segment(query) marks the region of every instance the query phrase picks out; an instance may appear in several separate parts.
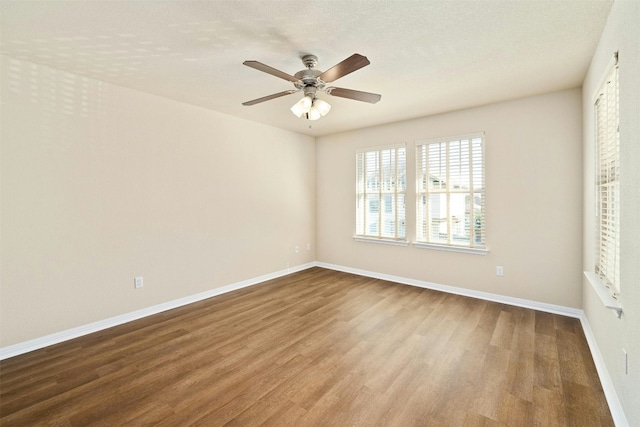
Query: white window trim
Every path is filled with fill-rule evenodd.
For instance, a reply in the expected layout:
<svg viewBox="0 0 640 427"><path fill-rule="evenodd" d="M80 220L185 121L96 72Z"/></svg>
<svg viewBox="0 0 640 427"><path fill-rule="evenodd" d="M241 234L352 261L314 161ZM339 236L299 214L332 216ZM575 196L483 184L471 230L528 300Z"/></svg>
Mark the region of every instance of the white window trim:
<svg viewBox="0 0 640 427"><path fill-rule="evenodd" d="M592 98L592 105L594 109L594 181L594 206L595 234L596 242L594 255L596 259L591 272L584 272L585 275L605 306L605 307L616 310L619 318L622 311L617 300L620 289L616 288L615 284L608 285L596 271L600 257L600 250L599 243L601 230L599 206L600 206L600 186L598 183L598 174L600 170L600 166L598 116L597 104L611 74L618 66L618 52L615 52L611 60L607 66L603 75ZM620 241L620 224L618 215L617 233L615 237L618 245ZM618 312L611 300L615 301L620 311ZM618 168L620 160L618 156ZM619 215L619 205L617 214ZM617 117L619 121L619 112Z"/></svg>
<svg viewBox="0 0 640 427"><path fill-rule="evenodd" d="M362 148L356 150L356 154L364 153L372 151L378 151L392 149L402 148L406 148L407 144L405 143L399 143L397 144L393 144L377 146Z"/></svg>
<svg viewBox="0 0 640 427"><path fill-rule="evenodd" d="M457 140L472 139L482 137L484 140L485 136L485 132L477 132L473 133L463 134L434 138L426 139L422 139L415 142L415 146L423 145L432 143L453 141Z"/></svg>
<svg viewBox="0 0 640 427"><path fill-rule="evenodd" d="M405 207L405 214L404 218L405 228L405 238L394 238L378 236L363 235L357 234L357 229L353 237L355 241L401 246L407 246L408 242L406 239L406 204ZM391 150L404 149L405 163L405 181L407 174L407 163L406 165L407 156L406 152L407 148L407 143L398 143L396 144L385 145L361 148L356 150L356 160L359 154L371 152L380 152L384 150ZM397 191L397 181L396 184L396 190L394 194L404 194L405 205L407 201L407 194L406 181L404 191L405 192L399 193ZM396 158L396 179L397 177L397 156ZM359 194L356 189L356 200ZM356 167L356 175L357 173L357 165ZM396 225L396 232L397 230L397 223Z"/></svg>
<svg viewBox="0 0 640 427"><path fill-rule="evenodd" d="M474 133L434 138L416 141L414 145L416 152L415 170L416 181L419 179L418 174L418 168L417 147L434 143L446 142L466 139L471 140L475 138L482 138L482 146L483 148L482 155L484 182L482 193L484 199L486 196L486 168L485 164L486 146L486 139L484 131ZM429 249L481 255L486 255L489 251L486 241L484 246L469 246L441 244L417 240L413 243L416 248ZM420 192L418 183L416 186L416 196L415 200L416 218L416 237L418 232L418 227L420 226L417 213L418 209L418 201ZM486 208L484 211L486 222ZM470 190L470 194L475 191ZM486 225L484 230L486 231Z"/></svg>
<svg viewBox="0 0 640 427"><path fill-rule="evenodd" d="M486 255L489 251L488 247L479 248L475 247L460 246L448 245L439 245L430 243L420 242L413 242L413 244L416 248L436 250L454 252L471 254L476 255Z"/></svg>
<svg viewBox="0 0 640 427"><path fill-rule="evenodd" d="M584 274L587 280L590 284L606 308L615 311L616 317L621 318L623 311L622 305L618 300L614 298L609 289L606 285L595 272L586 272L585 270Z"/></svg>
<svg viewBox="0 0 640 427"><path fill-rule="evenodd" d="M399 239L378 238L374 237L370 237L355 235L353 237L354 241L368 243L382 244L386 245L401 246L408 246L409 242L407 240Z"/></svg>

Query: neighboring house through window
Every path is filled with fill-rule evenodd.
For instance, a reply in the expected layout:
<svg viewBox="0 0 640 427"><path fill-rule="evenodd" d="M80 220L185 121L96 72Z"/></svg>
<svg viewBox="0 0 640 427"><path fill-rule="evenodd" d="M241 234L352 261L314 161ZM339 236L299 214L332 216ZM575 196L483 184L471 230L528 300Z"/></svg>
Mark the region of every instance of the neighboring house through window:
<svg viewBox="0 0 640 427"><path fill-rule="evenodd" d="M417 210L416 246L450 249L482 253L486 253L485 238L485 202L484 133L458 137L443 138L416 142Z"/></svg>
<svg viewBox="0 0 640 427"><path fill-rule="evenodd" d="M406 239L405 207L406 199L406 148L404 144L385 147L378 147L361 150L356 153L356 233L355 237L393 241L402 241Z"/></svg>

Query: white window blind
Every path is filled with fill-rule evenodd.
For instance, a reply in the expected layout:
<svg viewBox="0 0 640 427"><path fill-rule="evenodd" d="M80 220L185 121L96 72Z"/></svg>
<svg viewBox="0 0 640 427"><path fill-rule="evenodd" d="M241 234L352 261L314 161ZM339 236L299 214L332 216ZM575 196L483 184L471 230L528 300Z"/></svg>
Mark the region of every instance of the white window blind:
<svg viewBox="0 0 640 427"><path fill-rule="evenodd" d="M417 175L417 242L454 247L485 248L485 197L484 134L476 134L471 136L447 138L416 142Z"/></svg>
<svg viewBox="0 0 640 427"><path fill-rule="evenodd" d="M406 193L406 147L402 145L362 150L356 153L356 236L374 238L400 240L405 239L406 235L405 221Z"/></svg>
<svg viewBox="0 0 640 427"><path fill-rule="evenodd" d="M620 161L619 138L619 107L618 68L615 64L609 73L600 89L595 103L596 121L596 217L596 255L595 272L610 289L615 296L620 290L619 266L620 252L620 214L619 169Z"/></svg>

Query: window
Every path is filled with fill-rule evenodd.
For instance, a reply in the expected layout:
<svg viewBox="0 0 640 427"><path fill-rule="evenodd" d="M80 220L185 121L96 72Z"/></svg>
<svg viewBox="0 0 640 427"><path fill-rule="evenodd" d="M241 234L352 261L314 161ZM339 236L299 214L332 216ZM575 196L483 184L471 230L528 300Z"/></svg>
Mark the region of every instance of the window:
<svg viewBox="0 0 640 427"><path fill-rule="evenodd" d="M605 80L597 95L595 103L596 125L596 228L596 253L595 272L615 296L620 292L619 266L620 242L619 238L620 230L619 166L620 162L619 139L619 111L618 66L614 65Z"/></svg>
<svg viewBox="0 0 640 427"><path fill-rule="evenodd" d="M461 137L446 138L428 141L420 141L416 143L417 185L417 215L416 242L428 247L432 245L448 248L467 248L472 252L486 252L485 241L485 191L484 168L484 134L477 134Z"/></svg>
<svg viewBox="0 0 640 427"><path fill-rule="evenodd" d="M406 181L406 149L404 145L369 149L357 152L356 157L356 237L360 237L393 240L404 240L406 236L405 221Z"/></svg>

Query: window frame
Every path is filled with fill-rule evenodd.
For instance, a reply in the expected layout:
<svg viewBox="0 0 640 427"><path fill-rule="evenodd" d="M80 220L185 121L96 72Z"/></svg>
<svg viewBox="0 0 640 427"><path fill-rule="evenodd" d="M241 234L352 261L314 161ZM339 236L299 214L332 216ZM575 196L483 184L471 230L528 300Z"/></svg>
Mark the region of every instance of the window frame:
<svg viewBox="0 0 640 427"><path fill-rule="evenodd" d="M414 245L419 248L434 249L482 255L488 253L489 249L486 243L486 169L485 160L486 152L485 135L483 131L477 133L415 141L416 189L416 228ZM475 224L476 219L474 206L475 195L480 194L480 226L479 230L480 242L476 242L476 229L475 225L473 231L469 231L469 239L468 244L452 243L452 228L451 199L453 194L464 194L467 198L464 203L469 203L469 224ZM465 191L450 188L447 182L451 182L450 151L452 142L468 141L469 147L468 163L464 166L460 161L460 167L467 166L468 172L469 188ZM421 155L422 147L427 147L436 144L445 144L446 159L444 167L446 175L444 188L433 189L424 179L424 174L429 175L428 166L429 160ZM429 222L425 217L429 208L428 200L435 195L444 195L446 202L446 231L447 241L430 239ZM481 186L474 186L474 172L473 141L479 139L480 155L479 163ZM421 230L425 230L422 236Z"/></svg>
<svg viewBox="0 0 640 427"><path fill-rule="evenodd" d="M369 242L407 246L406 214L407 194L407 158L406 143L396 144L364 148L356 150L355 160L356 177L355 200L355 232L353 236L354 240L364 242ZM382 152L393 150L393 189L384 189L382 183L383 168L381 166ZM377 234L369 233L367 229L367 216L366 201L369 195L377 197L378 209ZM377 182L374 189L369 188L366 181L367 154L376 153L377 159ZM384 235L383 218L387 209L384 197L390 195L394 201L391 205L394 218L394 231L393 236ZM404 158L404 170L399 170L399 155L401 151ZM405 234L399 233L402 228Z"/></svg>
<svg viewBox="0 0 640 427"><path fill-rule="evenodd" d="M619 124L620 120L619 101L619 70L616 53L613 62L607 68L605 75L594 96L593 105L594 122L595 126L594 133L594 225L595 229L594 240L594 275L614 299L618 299L620 291L620 141ZM599 106L605 102L606 113ZM613 207L613 215L607 215L610 211ZM608 201L603 196L606 192ZM608 86L613 82L615 87ZM609 175L612 169L614 176ZM614 99L609 99L612 94ZM609 111L612 106L614 111Z"/></svg>

